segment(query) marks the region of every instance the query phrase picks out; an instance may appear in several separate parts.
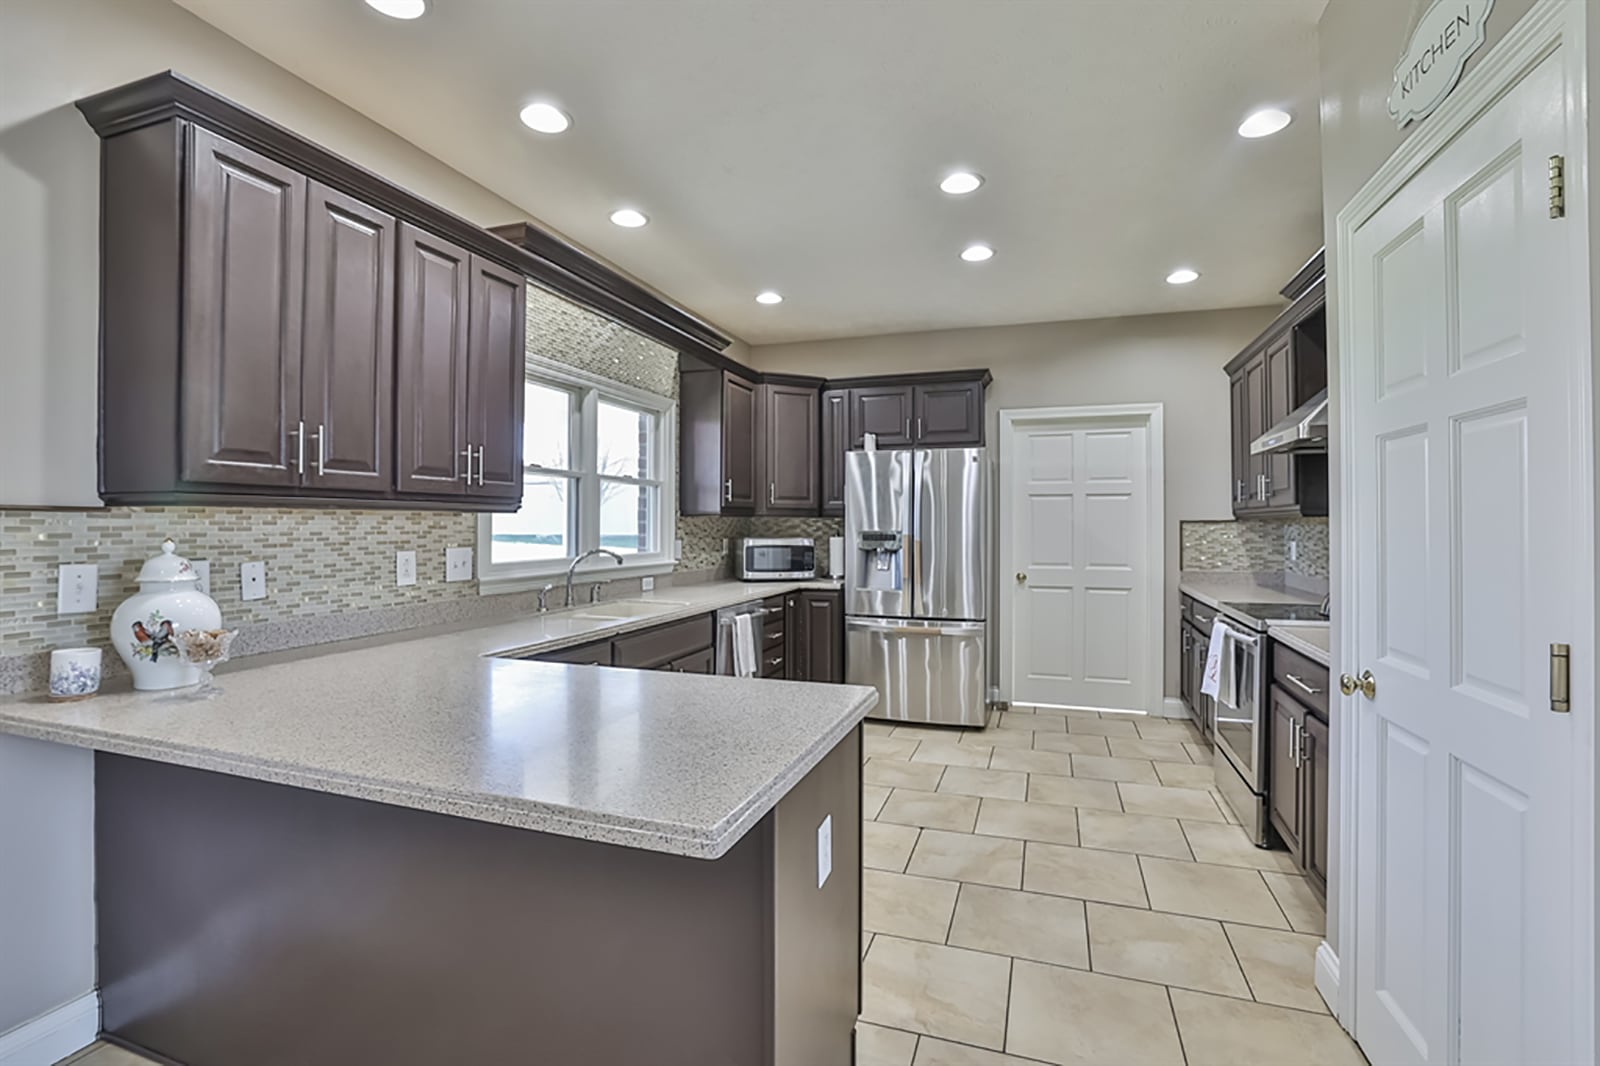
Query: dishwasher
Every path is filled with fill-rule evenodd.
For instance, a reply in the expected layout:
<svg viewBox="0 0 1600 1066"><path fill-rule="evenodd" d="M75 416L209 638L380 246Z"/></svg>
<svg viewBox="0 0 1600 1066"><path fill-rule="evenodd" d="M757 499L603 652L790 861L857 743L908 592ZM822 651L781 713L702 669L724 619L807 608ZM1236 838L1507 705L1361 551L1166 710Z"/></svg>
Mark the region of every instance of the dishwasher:
<svg viewBox="0 0 1600 1066"><path fill-rule="evenodd" d="M749 615L752 632L754 673L746 676L760 676L760 657L763 645L763 620L766 610L762 601L754 600L717 610L716 618L715 672L720 675L736 675L734 649L737 617Z"/></svg>

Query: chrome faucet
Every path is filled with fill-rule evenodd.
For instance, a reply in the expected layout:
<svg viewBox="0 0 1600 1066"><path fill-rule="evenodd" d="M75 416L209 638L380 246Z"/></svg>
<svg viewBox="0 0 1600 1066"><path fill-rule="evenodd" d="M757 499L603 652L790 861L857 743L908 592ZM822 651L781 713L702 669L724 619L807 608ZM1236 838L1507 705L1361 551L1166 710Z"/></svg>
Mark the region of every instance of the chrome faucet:
<svg viewBox="0 0 1600 1066"><path fill-rule="evenodd" d="M623 564L623 558L615 552L602 548L596 548L585 552L574 559L569 567L566 579L565 594L565 606L569 608L574 607L573 590L574 575L578 566L587 559L596 555L605 555L614 559L619 566Z"/></svg>

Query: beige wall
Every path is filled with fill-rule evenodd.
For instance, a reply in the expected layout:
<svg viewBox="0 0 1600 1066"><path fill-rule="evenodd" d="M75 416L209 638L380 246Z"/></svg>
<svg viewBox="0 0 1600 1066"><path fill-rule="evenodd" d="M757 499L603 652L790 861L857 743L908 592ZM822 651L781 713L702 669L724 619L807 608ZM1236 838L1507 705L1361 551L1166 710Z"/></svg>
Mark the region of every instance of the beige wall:
<svg viewBox="0 0 1600 1066"><path fill-rule="evenodd" d="M997 411L1008 408L1161 402L1164 406L1166 489L1166 693L1177 695L1179 520L1231 518L1229 385L1221 367L1267 325L1280 308L1249 309L983 328L753 347L750 358L755 368L834 377L989 367L995 376L988 395L989 441L996 442Z"/></svg>

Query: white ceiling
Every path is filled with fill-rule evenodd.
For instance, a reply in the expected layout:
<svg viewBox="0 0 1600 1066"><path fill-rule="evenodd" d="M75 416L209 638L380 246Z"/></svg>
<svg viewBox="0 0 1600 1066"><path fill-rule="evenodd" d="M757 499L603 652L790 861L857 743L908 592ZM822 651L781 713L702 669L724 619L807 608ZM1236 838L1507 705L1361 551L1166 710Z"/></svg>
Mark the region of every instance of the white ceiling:
<svg viewBox="0 0 1600 1066"><path fill-rule="evenodd" d="M428 14L412 23L384 19L358 0L177 0L186 8L739 337L754 344L890 332L1265 304L1321 241L1316 24L1326 0L432 0ZM550 138L525 130L516 114L533 97L557 100L575 119L568 133ZM1297 117L1287 132L1256 142L1236 136L1238 121L1259 105L1283 106ZM973 196L952 199L936 189L939 178L959 165L983 172L988 182ZM607 219L622 204L643 209L651 225L626 231ZM997 256L976 266L958 257L972 240L993 244ZM1180 290L1163 282L1181 264L1203 271L1201 281ZM765 287L785 295L776 308L753 302Z"/></svg>

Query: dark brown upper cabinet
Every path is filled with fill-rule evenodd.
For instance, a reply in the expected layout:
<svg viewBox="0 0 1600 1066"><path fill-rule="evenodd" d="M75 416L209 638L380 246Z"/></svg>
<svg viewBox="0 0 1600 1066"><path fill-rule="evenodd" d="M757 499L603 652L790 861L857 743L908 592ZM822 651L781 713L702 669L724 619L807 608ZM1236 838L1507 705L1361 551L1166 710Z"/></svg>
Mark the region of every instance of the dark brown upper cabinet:
<svg viewBox="0 0 1600 1066"><path fill-rule="evenodd" d="M879 448L908 447L914 443L914 388L910 384L852 387L849 392L850 450L863 447L865 434L874 434Z"/></svg>
<svg viewBox="0 0 1600 1066"><path fill-rule="evenodd" d="M396 222L392 216L313 180L309 186L300 410L309 453L304 485L347 493L388 493L393 481L393 403Z"/></svg>
<svg viewBox="0 0 1600 1066"><path fill-rule="evenodd" d="M466 250L408 224L400 229L399 285L401 309L398 328L397 387L397 449L400 492L430 495L464 495L468 489L470 452L468 441L468 347L471 256Z"/></svg>
<svg viewBox="0 0 1600 1066"><path fill-rule="evenodd" d="M756 506L758 466L757 427L758 386L754 381L720 368L685 370L680 376L680 512L687 515L752 514Z"/></svg>
<svg viewBox="0 0 1600 1066"><path fill-rule="evenodd" d="M819 423L818 410L820 391L816 386L764 383L760 386L761 416L758 432L763 460L763 478L765 485L756 502L757 513L783 513L815 514L821 506Z"/></svg>
<svg viewBox="0 0 1600 1066"><path fill-rule="evenodd" d="M1313 452L1251 454L1251 443L1327 386L1325 282L1318 278L1306 283L1297 282L1291 290L1298 294L1293 304L1225 368L1230 380L1231 462L1231 495L1235 517L1302 515L1319 516L1327 515L1327 455Z"/></svg>
<svg viewBox="0 0 1600 1066"><path fill-rule="evenodd" d="M524 252L245 110L169 73L88 98L77 105L102 138L100 495L111 504L254 503L509 509L520 503L524 343Z"/></svg>
<svg viewBox="0 0 1600 1066"><path fill-rule="evenodd" d="M825 515L843 515L845 495L845 455L849 448L849 389L828 389L821 392L820 405L821 433L820 473L822 498L821 513Z"/></svg>
<svg viewBox="0 0 1600 1066"><path fill-rule="evenodd" d="M207 131L191 127L185 188L187 211L183 263L181 406L182 480L199 485L288 487L298 483L304 470L300 391L307 203L307 180L294 170ZM140 441L132 438L109 446L136 448Z"/></svg>
<svg viewBox="0 0 1600 1066"><path fill-rule="evenodd" d="M918 445L932 447L982 446L984 439L985 408L985 380L977 379L916 385L913 392L914 439Z"/></svg>

